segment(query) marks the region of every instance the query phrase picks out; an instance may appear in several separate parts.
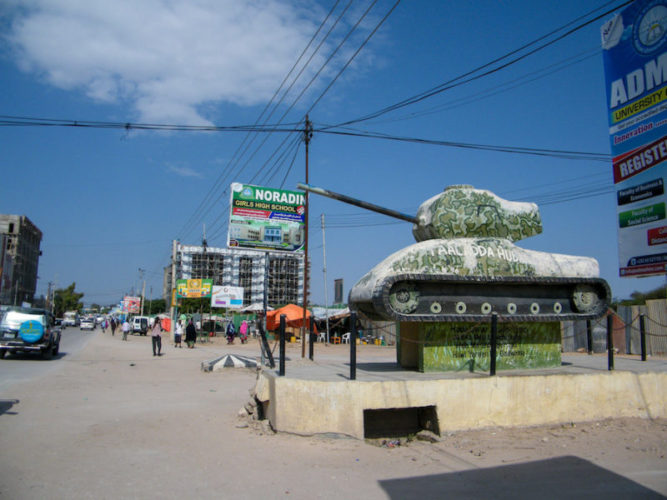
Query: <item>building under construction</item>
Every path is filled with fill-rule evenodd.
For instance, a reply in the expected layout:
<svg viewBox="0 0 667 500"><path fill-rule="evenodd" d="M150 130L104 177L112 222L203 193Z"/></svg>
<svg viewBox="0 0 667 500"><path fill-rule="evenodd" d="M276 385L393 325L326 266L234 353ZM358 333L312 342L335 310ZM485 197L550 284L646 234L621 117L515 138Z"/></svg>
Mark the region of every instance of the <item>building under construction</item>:
<svg viewBox="0 0 667 500"><path fill-rule="evenodd" d="M163 295L169 304L176 279L213 279L213 285L244 287L244 306L263 302L265 284L267 291L267 302L269 306L274 307L290 303L302 304L304 271L302 255L283 252L260 251L236 248L217 248L204 245L200 246L184 245L174 240L172 247L172 265L165 268L165 274Z"/></svg>
<svg viewBox="0 0 667 500"><path fill-rule="evenodd" d="M27 216L0 214L0 303L20 305L24 302L32 303L36 289L39 258L41 254L40 246L43 234Z"/></svg>

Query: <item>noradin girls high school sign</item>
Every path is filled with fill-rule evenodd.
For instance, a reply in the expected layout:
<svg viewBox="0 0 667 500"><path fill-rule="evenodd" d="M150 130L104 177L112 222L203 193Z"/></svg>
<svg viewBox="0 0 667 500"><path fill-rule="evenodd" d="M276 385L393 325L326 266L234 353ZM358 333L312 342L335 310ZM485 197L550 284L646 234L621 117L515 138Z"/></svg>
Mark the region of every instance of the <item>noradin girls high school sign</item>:
<svg viewBox="0 0 667 500"><path fill-rule="evenodd" d="M290 191L237 183L232 183L230 190L230 219L228 237L228 246L270 250L278 250L294 252L299 252L303 250L305 234L305 198L304 193L297 191Z"/></svg>

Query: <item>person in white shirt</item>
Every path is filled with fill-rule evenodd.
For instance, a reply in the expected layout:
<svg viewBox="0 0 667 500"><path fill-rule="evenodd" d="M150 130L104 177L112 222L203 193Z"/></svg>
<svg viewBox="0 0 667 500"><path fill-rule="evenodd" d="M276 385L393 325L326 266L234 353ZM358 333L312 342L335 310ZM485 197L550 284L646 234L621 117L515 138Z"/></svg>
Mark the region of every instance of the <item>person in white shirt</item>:
<svg viewBox="0 0 667 500"><path fill-rule="evenodd" d="M122 325L123 339L121 339L125 341L127 340L127 336L130 330L130 325L126 318Z"/></svg>
<svg viewBox="0 0 667 500"><path fill-rule="evenodd" d="M174 347L182 348L182 344L183 326L181 320L178 320L175 326L175 343Z"/></svg>

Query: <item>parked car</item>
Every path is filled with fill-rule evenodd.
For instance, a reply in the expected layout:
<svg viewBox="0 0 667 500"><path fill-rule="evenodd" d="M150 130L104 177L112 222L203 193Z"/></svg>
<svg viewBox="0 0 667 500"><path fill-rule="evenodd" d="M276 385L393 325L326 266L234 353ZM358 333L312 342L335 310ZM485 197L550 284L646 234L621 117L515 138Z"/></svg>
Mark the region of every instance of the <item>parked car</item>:
<svg viewBox="0 0 667 500"><path fill-rule="evenodd" d="M131 321L132 333L138 333L141 335L147 335L148 328L149 324L149 318L141 316L134 316Z"/></svg>
<svg viewBox="0 0 667 500"><path fill-rule="evenodd" d="M61 333L60 329L55 327L55 319L49 311L43 309L14 307L6 311L0 319L0 359L4 358L7 353L21 353L26 352L39 353L46 359L50 359L59 352Z"/></svg>
<svg viewBox="0 0 667 500"><path fill-rule="evenodd" d="M80 320L80 330L94 330L96 326L95 319L91 317L84 317L84 318Z"/></svg>

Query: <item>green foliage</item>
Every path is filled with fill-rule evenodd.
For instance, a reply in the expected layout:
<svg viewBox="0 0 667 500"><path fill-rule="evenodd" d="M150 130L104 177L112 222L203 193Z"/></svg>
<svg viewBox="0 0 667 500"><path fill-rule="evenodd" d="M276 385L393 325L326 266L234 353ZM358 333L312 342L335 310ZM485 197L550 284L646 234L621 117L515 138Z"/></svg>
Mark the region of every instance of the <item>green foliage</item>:
<svg viewBox="0 0 667 500"><path fill-rule="evenodd" d="M616 305L630 306L633 305L643 305L648 300L663 299L667 297L667 290L665 286L661 286L646 293L636 291L631 293L630 299L628 299L617 301Z"/></svg>
<svg viewBox="0 0 667 500"><path fill-rule="evenodd" d="M180 301L179 309L179 313L187 314L196 313L210 313L211 309L210 305L211 301L210 298L183 298L178 300Z"/></svg>
<svg viewBox="0 0 667 500"><path fill-rule="evenodd" d="M162 313L166 312L166 301L163 299L156 299L154 300L146 300L144 304L144 313L153 315Z"/></svg>
<svg viewBox="0 0 667 500"><path fill-rule="evenodd" d="M69 287L55 290L54 297L55 317L62 317L65 311L80 311L83 307L83 303L81 300L85 294L75 292L75 283L73 282Z"/></svg>

